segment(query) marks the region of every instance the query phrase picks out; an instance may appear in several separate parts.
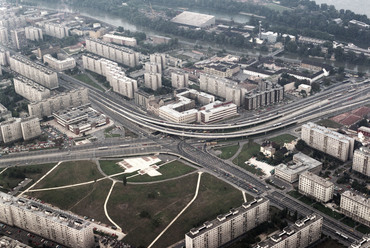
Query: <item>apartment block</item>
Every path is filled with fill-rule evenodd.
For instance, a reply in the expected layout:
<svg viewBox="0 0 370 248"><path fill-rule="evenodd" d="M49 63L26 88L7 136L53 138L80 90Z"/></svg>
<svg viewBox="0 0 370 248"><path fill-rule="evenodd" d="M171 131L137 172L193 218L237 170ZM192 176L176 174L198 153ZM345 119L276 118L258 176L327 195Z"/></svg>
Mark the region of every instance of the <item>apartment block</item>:
<svg viewBox="0 0 370 248"><path fill-rule="evenodd" d="M1 27L0 25L0 44L5 45L9 42L8 31L9 30L5 27Z"/></svg>
<svg viewBox="0 0 370 248"><path fill-rule="evenodd" d="M26 39L33 41L36 41L43 40L43 34L42 29L31 26L25 28L25 33Z"/></svg>
<svg viewBox="0 0 370 248"><path fill-rule="evenodd" d="M0 247L3 248L30 248L32 247L25 244L21 242L6 236L2 236L1 238L0 236Z"/></svg>
<svg viewBox="0 0 370 248"><path fill-rule="evenodd" d="M134 92L138 89L137 81L126 76L122 68L116 63L112 61L95 56L90 54L83 55L83 65L85 69L89 70L106 77L106 78L110 85L113 89L113 91L118 93L131 99L135 98L134 97Z"/></svg>
<svg viewBox="0 0 370 248"><path fill-rule="evenodd" d="M134 93L135 104L136 104L146 110L148 106L149 102L155 99L155 96L151 94L149 94L141 90L139 90Z"/></svg>
<svg viewBox="0 0 370 248"><path fill-rule="evenodd" d="M159 73L150 73L146 72L145 74L144 72L144 81L145 87L149 88L155 91L160 88L162 87L162 75Z"/></svg>
<svg viewBox="0 0 370 248"><path fill-rule="evenodd" d="M146 72L151 73L162 73L162 65L160 63L150 62L146 62L144 67Z"/></svg>
<svg viewBox="0 0 370 248"><path fill-rule="evenodd" d="M218 62L216 63L211 63L204 66L204 72L207 74L211 74L220 77L227 77L231 78L232 76L240 71L240 67L238 64L234 64L225 62Z"/></svg>
<svg viewBox="0 0 370 248"><path fill-rule="evenodd" d="M96 39L88 38L86 40L86 50L90 52L111 60L122 64L131 67L135 67L140 64L139 63L139 54L131 49L124 47L119 46Z"/></svg>
<svg viewBox="0 0 370 248"><path fill-rule="evenodd" d="M323 219L320 215L312 214L302 219L297 221L293 224L285 228L281 232L274 235L268 239L259 243L255 248L281 248L285 247L294 248L301 248L308 247L312 244L320 239L322 231Z"/></svg>
<svg viewBox="0 0 370 248"><path fill-rule="evenodd" d="M340 208L341 208L342 213L359 222L364 224L368 226L370 226L370 200L366 197L361 196L354 193L350 191L345 191L345 192L341 194Z"/></svg>
<svg viewBox="0 0 370 248"><path fill-rule="evenodd" d="M41 135L41 130L40 123L38 118L31 117L27 117L29 118L22 119L21 124L22 136L25 141L35 138Z"/></svg>
<svg viewBox="0 0 370 248"><path fill-rule="evenodd" d="M22 76L18 76L14 78L14 86L15 92L30 101L40 101L42 100L50 97L50 90L39 84L34 81Z"/></svg>
<svg viewBox="0 0 370 248"><path fill-rule="evenodd" d="M0 48L0 66L7 66L9 64L10 52L6 50Z"/></svg>
<svg viewBox="0 0 370 248"><path fill-rule="evenodd" d="M331 182L325 179L310 172L306 171L302 173L301 173L299 177L299 186L298 188L300 193L307 196L314 198L317 201L326 203L326 202L330 201L333 197L334 188L334 184Z"/></svg>
<svg viewBox="0 0 370 248"><path fill-rule="evenodd" d="M22 139L22 135L21 124L20 125L21 119L19 118L11 118L6 121L1 122L0 125L1 137L1 141L6 144L7 143L8 143Z"/></svg>
<svg viewBox="0 0 370 248"><path fill-rule="evenodd" d="M76 63L75 59L71 57L61 60L55 58L49 54L47 54L43 56L44 63L48 63L48 66L59 72L66 70L72 69L76 67Z"/></svg>
<svg viewBox="0 0 370 248"><path fill-rule="evenodd" d="M355 151L354 153L352 169L367 176L370 176L370 148L366 147L361 147L361 148Z"/></svg>
<svg viewBox="0 0 370 248"><path fill-rule="evenodd" d="M200 227L191 229L188 233L185 234L185 247L188 248L205 248L203 247L214 248L219 247L228 242L238 237L262 223L268 220L269 212L269 200L258 197L255 200L245 203L240 207L235 209L231 209L228 213L220 215L214 220L205 223Z"/></svg>
<svg viewBox="0 0 370 248"><path fill-rule="evenodd" d="M55 37L61 39L65 37L69 36L69 28L61 24L53 23L46 23L44 24L45 34L46 34L50 36Z"/></svg>
<svg viewBox="0 0 370 248"><path fill-rule="evenodd" d="M173 88L175 88L179 89L188 87L189 81L189 74L184 72L178 71L174 71L172 72L171 73L171 84Z"/></svg>
<svg viewBox="0 0 370 248"><path fill-rule="evenodd" d="M162 69L165 70L163 69L167 68L167 61L166 56L165 54L157 53L153 53L155 54L150 54L150 62L155 63L161 64Z"/></svg>
<svg viewBox="0 0 370 248"><path fill-rule="evenodd" d="M58 88L59 85L57 73L45 67L44 65L33 62L23 57L16 55L10 56L10 68L14 71L36 82L49 89L53 89Z"/></svg>
<svg viewBox="0 0 370 248"><path fill-rule="evenodd" d="M68 247L81 248L87 248L94 247L94 239L93 228L90 222L88 222L61 210L47 206L38 202L23 198L16 197L0 192L0 221L8 225L17 227L40 236L54 241Z"/></svg>
<svg viewBox="0 0 370 248"><path fill-rule="evenodd" d="M53 113L62 110L67 109L71 107L77 107L89 104L88 93L88 88L79 88L81 89L76 89L56 95L44 100L30 103L28 106L29 115L33 117L41 118L45 116L52 116Z"/></svg>
<svg viewBox="0 0 370 248"><path fill-rule="evenodd" d="M103 37L103 41L113 43L120 45L129 46L133 47L137 46L137 42L135 38L122 36L120 35L109 34L105 34Z"/></svg>
<svg viewBox="0 0 370 248"><path fill-rule="evenodd" d="M275 167L275 176L286 181L290 183L294 183L295 182L299 179L299 175L305 171L308 171L312 173L319 174L322 168L322 163L308 156L303 153L299 152L293 156L293 160L289 163L285 164L279 164L279 165Z"/></svg>
<svg viewBox="0 0 370 248"><path fill-rule="evenodd" d="M231 101L238 106L242 105L241 104L242 91L237 82L228 79L207 74L201 74L200 77L200 88L201 90L223 98L227 101Z"/></svg>
<svg viewBox="0 0 370 248"><path fill-rule="evenodd" d="M301 139L305 141L308 145L314 148L330 155L342 161L346 161L353 157L354 143L354 139L347 136L315 124L311 122L302 125Z"/></svg>
<svg viewBox="0 0 370 248"><path fill-rule="evenodd" d="M252 110L257 109L261 107L267 106L282 101L284 98L284 87L281 86L277 84L269 83L268 84L268 85L262 89L255 90L247 93L244 97L244 108L247 110Z"/></svg>
<svg viewBox="0 0 370 248"><path fill-rule="evenodd" d="M26 38L25 29L23 28L18 28L20 29L15 29L10 31L11 40L14 47L14 48L19 50L27 46L27 42Z"/></svg>

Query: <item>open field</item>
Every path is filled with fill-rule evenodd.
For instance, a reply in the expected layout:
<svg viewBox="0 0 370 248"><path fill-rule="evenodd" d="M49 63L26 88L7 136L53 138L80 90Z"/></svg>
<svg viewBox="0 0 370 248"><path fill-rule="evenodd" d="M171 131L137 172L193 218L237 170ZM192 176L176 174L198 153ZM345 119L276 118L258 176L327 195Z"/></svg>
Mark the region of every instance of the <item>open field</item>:
<svg viewBox="0 0 370 248"><path fill-rule="evenodd" d="M106 175L111 175L116 174L122 172L124 172L124 169L115 163L117 163L123 160L100 160L99 162L102 170Z"/></svg>
<svg viewBox="0 0 370 248"><path fill-rule="evenodd" d="M103 206L107 195L112 183L110 179L106 179L92 184L87 185L64 189L47 191L37 192L30 192L26 194L39 199L57 207L64 210L69 210L73 212L82 216L87 216L103 223L110 224L108 220L105 216Z"/></svg>
<svg viewBox="0 0 370 248"><path fill-rule="evenodd" d="M228 146L220 148L214 149L217 150L218 150L222 152L218 157L220 157L222 159L228 159L235 155L235 154L238 150L239 149L239 145L231 145L233 146Z"/></svg>
<svg viewBox="0 0 370 248"><path fill-rule="evenodd" d="M163 180L176 177L187 174L196 170L196 169L185 164L177 160L172 162L171 162L161 166L158 170L158 171L163 175L159 176L152 177L148 175L141 175L128 179L128 182L149 182Z"/></svg>
<svg viewBox="0 0 370 248"><path fill-rule="evenodd" d="M108 210L112 219L128 234L124 239L128 243L135 246L143 245L148 246L154 239L194 196L198 175L194 174L180 179L161 183L146 185L130 185L116 184L108 204Z"/></svg>
<svg viewBox="0 0 370 248"><path fill-rule="evenodd" d="M78 75L74 75L73 77L78 80L88 84L91 86L92 86L102 91L104 91L104 89L98 84L93 81L85 74L76 74Z"/></svg>
<svg viewBox="0 0 370 248"><path fill-rule="evenodd" d="M34 188L44 188L55 187L73 184L85 182L97 179L103 177L99 171L98 172L97 166L94 162L90 161L73 161L69 162L63 162L53 171L38 184Z"/></svg>
<svg viewBox="0 0 370 248"><path fill-rule="evenodd" d="M344 217L344 215L340 213L334 211L329 208L326 207L320 203L315 203L313 206L314 208L327 215L338 220ZM345 224L347 224L346 222Z"/></svg>
<svg viewBox="0 0 370 248"><path fill-rule="evenodd" d="M15 187L22 181L26 178L30 178L36 181L43 175L48 171L56 164L52 163L51 163L49 164L32 165L17 167L10 167L0 175L0 184L6 192Z"/></svg>
<svg viewBox="0 0 370 248"><path fill-rule="evenodd" d="M366 234L370 233L370 227L368 227L365 225L362 224L360 225L355 229L358 231L362 233Z"/></svg>
<svg viewBox="0 0 370 248"><path fill-rule="evenodd" d="M203 174L197 199L194 202L161 238L156 242L155 247L166 247L184 238L184 234L190 231L190 229L201 225L206 221L212 220L217 217L217 215L228 212L230 208L239 207L243 202L242 193L238 190L227 184L208 174ZM252 196L247 195L247 200L253 200Z"/></svg>
<svg viewBox="0 0 370 248"><path fill-rule="evenodd" d="M244 166L246 161L250 159L253 155L258 153L260 150L260 145L254 142L250 142L246 144L245 143L241 151L235 159L234 157L233 163L240 166Z"/></svg>
<svg viewBox="0 0 370 248"><path fill-rule="evenodd" d="M277 136L270 139L269 140L278 144L281 146L285 145L283 144L286 143L290 143L291 141L296 139L297 137L294 136L289 134L283 134L278 136Z"/></svg>
<svg viewBox="0 0 370 248"><path fill-rule="evenodd" d="M338 128L342 127L342 125L333 121L329 119L325 119L321 120L317 122L316 123L316 124L324 126L330 128Z"/></svg>

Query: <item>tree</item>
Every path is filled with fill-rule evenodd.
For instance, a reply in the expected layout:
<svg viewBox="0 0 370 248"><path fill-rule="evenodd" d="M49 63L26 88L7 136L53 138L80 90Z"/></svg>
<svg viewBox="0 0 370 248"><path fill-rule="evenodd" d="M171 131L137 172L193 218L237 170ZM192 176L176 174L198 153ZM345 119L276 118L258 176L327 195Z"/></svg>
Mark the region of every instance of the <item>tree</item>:
<svg viewBox="0 0 370 248"><path fill-rule="evenodd" d="M123 177L123 185L126 186L127 184L127 179L125 175Z"/></svg>
<svg viewBox="0 0 370 248"><path fill-rule="evenodd" d="M306 142L301 139L299 140L298 141L295 147L298 151L300 151L304 150L304 149L306 146Z"/></svg>
<svg viewBox="0 0 370 248"><path fill-rule="evenodd" d="M37 58L35 54L33 54L30 56L30 60L32 60L33 61L37 59L35 58Z"/></svg>

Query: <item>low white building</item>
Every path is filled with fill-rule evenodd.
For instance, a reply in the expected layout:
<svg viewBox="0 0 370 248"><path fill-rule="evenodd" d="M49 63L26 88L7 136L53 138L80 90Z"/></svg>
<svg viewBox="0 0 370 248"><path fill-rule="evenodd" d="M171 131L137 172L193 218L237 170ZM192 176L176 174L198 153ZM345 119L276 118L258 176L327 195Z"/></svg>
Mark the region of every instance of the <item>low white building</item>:
<svg viewBox="0 0 370 248"><path fill-rule="evenodd" d="M75 59L71 57L61 60L55 58L49 54L47 54L43 56L44 63L47 63L50 67L59 72L66 70L75 68L76 67L76 63Z"/></svg>
<svg viewBox="0 0 370 248"><path fill-rule="evenodd" d="M103 36L103 41L113 43L120 45L129 46L133 47L137 46L137 42L135 38L122 36L118 35L110 34L106 34L104 35Z"/></svg>

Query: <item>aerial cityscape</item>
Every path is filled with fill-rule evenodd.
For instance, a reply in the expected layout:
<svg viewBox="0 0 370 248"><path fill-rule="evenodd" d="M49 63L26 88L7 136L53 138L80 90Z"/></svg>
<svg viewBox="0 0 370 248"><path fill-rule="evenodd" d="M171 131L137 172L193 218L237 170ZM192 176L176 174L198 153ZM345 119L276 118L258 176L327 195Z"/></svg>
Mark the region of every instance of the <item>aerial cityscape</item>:
<svg viewBox="0 0 370 248"><path fill-rule="evenodd" d="M37 247L42 248L214 248L219 247L242 248L370 248L370 20L364 13L370 12L367 0L340 1L322 0L126 0L0 0L0 247L9 248Z"/></svg>

